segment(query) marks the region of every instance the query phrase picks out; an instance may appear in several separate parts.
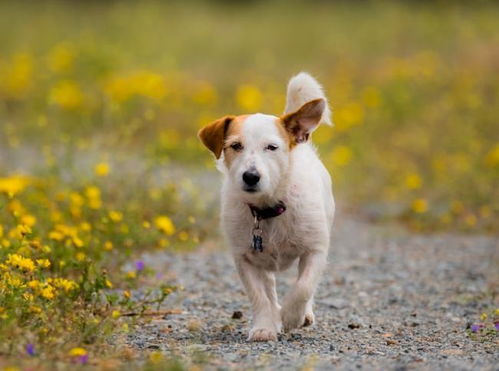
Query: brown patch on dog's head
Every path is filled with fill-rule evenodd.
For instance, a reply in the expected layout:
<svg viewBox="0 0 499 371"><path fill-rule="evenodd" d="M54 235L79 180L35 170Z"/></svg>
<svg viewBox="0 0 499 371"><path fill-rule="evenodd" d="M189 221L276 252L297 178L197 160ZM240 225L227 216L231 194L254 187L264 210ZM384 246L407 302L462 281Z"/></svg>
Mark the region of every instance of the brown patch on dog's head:
<svg viewBox="0 0 499 371"><path fill-rule="evenodd" d="M295 112L285 115L281 117L282 122L290 138L290 148L293 148L297 144L307 141L312 131L316 128L320 121L326 105L325 99L319 98L306 103Z"/></svg>
<svg viewBox="0 0 499 371"><path fill-rule="evenodd" d="M235 117L233 116L226 116L219 119L204 127L198 132L198 136L204 145L211 151L212 151L217 159L220 158L224 145L226 134L231 124Z"/></svg>
<svg viewBox="0 0 499 371"><path fill-rule="evenodd" d="M224 141L224 161L227 167L230 167L230 165L233 161L236 156L239 153L231 148L234 143L238 142L242 144L242 130L244 122L249 115L240 115L235 117L228 130Z"/></svg>

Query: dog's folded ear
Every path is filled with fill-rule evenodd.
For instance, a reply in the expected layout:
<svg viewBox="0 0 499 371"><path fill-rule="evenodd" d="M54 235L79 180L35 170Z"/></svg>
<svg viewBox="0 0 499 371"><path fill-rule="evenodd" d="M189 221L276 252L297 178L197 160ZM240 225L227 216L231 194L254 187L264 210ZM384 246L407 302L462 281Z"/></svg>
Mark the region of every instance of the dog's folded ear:
<svg viewBox="0 0 499 371"><path fill-rule="evenodd" d="M225 116L221 118L204 127L198 132L198 136L202 142L209 150L213 152L216 158L219 159L221 155L223 149L225 137L228 127L235 117L236 116Z"/></svg>
<svg viewBox="0 0 499 371"><path fill-rule="evenodd" d="M317 126L320 122L323 112L326 107L326 103L323 98L319 98L310 101L301 106L297 111L287 114L281 118L287 131L292 137L296 143L301 143L307 141L311 133Z"/></svg>

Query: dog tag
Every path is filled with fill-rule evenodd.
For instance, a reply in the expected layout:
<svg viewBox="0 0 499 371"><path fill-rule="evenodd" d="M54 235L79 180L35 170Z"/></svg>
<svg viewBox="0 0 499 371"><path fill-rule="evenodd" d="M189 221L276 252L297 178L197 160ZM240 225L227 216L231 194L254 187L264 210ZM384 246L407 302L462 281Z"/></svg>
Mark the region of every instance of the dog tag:
<svg viewBox="0 0 499 371"><path fill-rule="evenodd" d="M262 236L254 234L253 237L253 248L256 252L257 251L263 252L263 243Z"/></svg>

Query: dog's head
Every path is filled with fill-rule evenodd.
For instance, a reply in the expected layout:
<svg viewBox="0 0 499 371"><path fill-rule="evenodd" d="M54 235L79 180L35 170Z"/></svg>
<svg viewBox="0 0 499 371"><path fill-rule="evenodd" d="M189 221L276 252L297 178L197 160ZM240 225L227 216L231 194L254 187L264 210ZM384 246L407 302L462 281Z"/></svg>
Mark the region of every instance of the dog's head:
<svg viewBox="0 0 499 371"><path fill-rule="evenodd" d="M219 159L229 177L233 189L249 202L256 202L260 200L273 199L280 186L285 179L290 165L290 153L298 144L308 141L311 132L317 127L326 108L326 100L319 97L304 104L294 112L286 114L280 117L262 114L257 114L237 116L227 116L219 119L201 129L198 135L205 146Z"/></svg>

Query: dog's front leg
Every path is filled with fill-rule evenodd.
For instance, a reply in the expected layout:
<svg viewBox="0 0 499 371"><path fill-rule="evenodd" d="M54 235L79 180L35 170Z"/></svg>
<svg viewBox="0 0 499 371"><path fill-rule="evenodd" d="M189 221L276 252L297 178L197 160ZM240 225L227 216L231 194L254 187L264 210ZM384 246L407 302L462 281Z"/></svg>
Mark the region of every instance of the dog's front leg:
<svg viewBox="0 0 499 371"><path fill-rule="evenodd" d="M323 251L314 251L304 254L300 259L298 269L298 278L291 290L284 300L283 307L281 311L282 323L285 331L300 327L304 325L309 325L313 323L314 317L312 310L313 298L319 279L327 260L327 253Z"/></svg>
<svg viewBox="0 0 499 371"><path fill-rule="evenodd" d="M272 274L254 266L242 256L236 258L236 265L241 279L251 303L253 315L253 325L250 331L248 340L253 341L277 341L277 334L280 330L281 326L280 313L280 308L277 302L277 297L275 293L275 279Z"/></svg>

